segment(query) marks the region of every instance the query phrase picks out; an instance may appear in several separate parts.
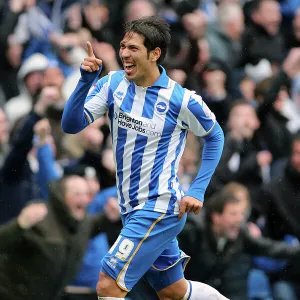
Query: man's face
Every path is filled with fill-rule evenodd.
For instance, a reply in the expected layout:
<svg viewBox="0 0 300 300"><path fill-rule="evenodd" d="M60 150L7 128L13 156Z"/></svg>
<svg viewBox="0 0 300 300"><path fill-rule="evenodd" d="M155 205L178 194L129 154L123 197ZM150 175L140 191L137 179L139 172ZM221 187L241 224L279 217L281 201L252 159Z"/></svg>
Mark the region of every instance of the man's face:
<svg viewBox="0 0 300 300"><path fill-rule="evenodd" d="M36 71L27 75L24 80L26 87L30 94L30 95L34 97L34 96L38 95L42 88L43 80L43 72L41 71Z"/></svg>
<svg viewBox="0 0 300 300"><path fill-rule="evenodd" d="M240 200L239 202L234 203L229 203L225 206L223 211L221 214L217 213L213 213L213 225L217 228L219 232L219 236L225 237L229 239L229 240L233 240L237 239L238 235L239 235L242 224L245 223L249 207L248 206L248 202L244 200Z"/></svg>
<svg viewBox="0 0 300 300"><path fill-rule="evenodd" d="M291 161L294 168L300 173L300 140L295 140L293 144L292 151Z"/></svg>
<svg viewBox="0 0 300 300"><path fill-rule="evenodd" d="M126 33L123 39L120 44L120 48L119 55L121 59L125 73L127 79L134 81L138 85L142 85L141 82L144 82L145 78L147 78L151 72L153 65L151 61L147 52L147 49L144 44L144 38L142 35L135 33Z"/></svg>
<svg viewBox="0 0 300 300"><path fill-rule="evenodd" d="M49 86L57 87L60 91L61 90L64 80L64 76L62 70L58 67L51 67L47 69L46 69L44 73L44 77L43 84L44 87Z"/></svg>
<svg viewBox="0 0 300 300"><path fill-rule="evenodd" d="M66 187L64 197L66 204L68 207L72 216L77 220L82 220L85 216L86 212L86 208L90 202L91 201L89 188L88 184L84 178L78 176L74 176L69 178L66 183Z"/></svg>
<svg viewBox="0 0 300 300"><path fill-rule="evenodd" d="M234 106L230 113L229 120L229 126L231 130L235 134L237 134L239 138L244 138L248 139L252 138L252 137L254 133L259 127L259 122L258 118L254 109L251 105L245 104Z"/></svg>
<svg viewBox="0 0 300 300"><path fill-rule="evenodd" d="M3 145L7 143L8 142L9 134L9 128L7 119L2 109L0 107L0 145Z"/></svg>
<svg viewBox="0 0 300 300"><path fill-rule="evenodd" d="M278 33L281 22L282 17L281 16L280 7L278 3L278 2L271 0L267 1L263 1L260 5L259 11L255 13L255 22L262 26L269 34L274 35Z"/></svg>

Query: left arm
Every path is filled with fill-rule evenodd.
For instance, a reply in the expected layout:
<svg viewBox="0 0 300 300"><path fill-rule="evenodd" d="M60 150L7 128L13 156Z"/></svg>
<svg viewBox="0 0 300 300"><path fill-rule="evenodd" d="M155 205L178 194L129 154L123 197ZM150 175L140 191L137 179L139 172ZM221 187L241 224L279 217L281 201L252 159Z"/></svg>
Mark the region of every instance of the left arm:
<svg viewBox="0 0 300 300"><path fill-rule="evenodd" d="M219 162L222 152L224 141L224 135L220 125L216 122L213 129L208 135L204 137L205 142L202 154L202 161L201 166L197 175L185 196L190 196L199 200L203 202L206 189L217 166Z"/></svg>
<svg viewBox="0 0 300 300"><path fill-rule="evenodd" d="M180 212L179 217L180 219L185 212L193 211L195 214L199 213L203 205L205 191L218 164L221 157L224 144L224 134L214 115L203 101L201 97L197 95L191 95L184 113L184 121L194 133L195 135L203 137L205 142L202 155L202 161L200 169L197 175L185 196L180 203Z"/></svg>
<svg viewBox="0 0 300 300"><path fill-rule="evenodd" d="M249 254L254 255L266 256L274 258L279 258L288 259L295 258L297 263L299 262L300 258L300 245L291 245L284 242L275 241L268 238L260 237L252 237L246 230L244 231L245 237L245 249Z"/></svg>

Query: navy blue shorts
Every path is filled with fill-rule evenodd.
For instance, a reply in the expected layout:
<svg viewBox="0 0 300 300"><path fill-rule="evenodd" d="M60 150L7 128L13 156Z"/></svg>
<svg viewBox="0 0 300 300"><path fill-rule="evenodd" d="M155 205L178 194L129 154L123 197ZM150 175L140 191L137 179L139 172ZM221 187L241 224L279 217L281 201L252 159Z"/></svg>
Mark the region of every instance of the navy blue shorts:
<svg viewBox="0 0 300 300"><path fill-rule="evenodd" d="M129 292L140 279L144 277L156 291L160 290L183 278L183 271L190 257L180 250L178 245L177 236L182 229L186 221L186 213L180 221L177 215L166 214L152 211L141 210L137 210L121 217L124 226L118 238L102 261L102 267L101 271L115 280L119 287L123 290Z"/></svg>

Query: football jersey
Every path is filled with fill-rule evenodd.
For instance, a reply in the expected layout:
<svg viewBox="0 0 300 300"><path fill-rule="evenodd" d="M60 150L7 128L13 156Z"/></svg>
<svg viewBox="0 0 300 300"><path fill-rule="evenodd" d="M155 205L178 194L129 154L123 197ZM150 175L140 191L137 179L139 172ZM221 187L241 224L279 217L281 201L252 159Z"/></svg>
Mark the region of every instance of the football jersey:
<svg viewBox="0 0 300 300"><path fill-rule="evenodd" d="M180 159L184 150L188 129L198 136L206 136L212 129L216 121L214 115L203 101L201 97L194 92L184 88L167 76L165 70L159 65L161 74L157 81L152 86L146 87L138 86L133 82L127 79L124 71L111 72L96 83L87 96L84 109L86 118L90 123L108 112L116 170L116 176L121 213L125 214L136 209L143 209L166 213L179 213L179 201L183 195L177 175L177 171Z"/></svg>

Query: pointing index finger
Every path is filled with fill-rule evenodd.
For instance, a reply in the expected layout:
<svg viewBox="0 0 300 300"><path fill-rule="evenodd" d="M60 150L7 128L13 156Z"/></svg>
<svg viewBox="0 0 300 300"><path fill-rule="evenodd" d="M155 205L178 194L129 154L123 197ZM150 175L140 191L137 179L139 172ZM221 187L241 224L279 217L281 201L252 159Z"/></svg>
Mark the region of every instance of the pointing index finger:
<svg viewBox="0 0 300 300"><path fill-rule="evenodd" d="M87 46L88 56L91 57L95 57L91 43L89 41L87 42Z"/></svg>

